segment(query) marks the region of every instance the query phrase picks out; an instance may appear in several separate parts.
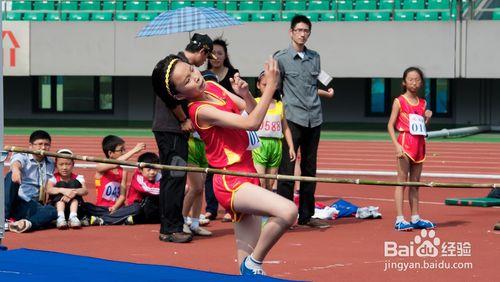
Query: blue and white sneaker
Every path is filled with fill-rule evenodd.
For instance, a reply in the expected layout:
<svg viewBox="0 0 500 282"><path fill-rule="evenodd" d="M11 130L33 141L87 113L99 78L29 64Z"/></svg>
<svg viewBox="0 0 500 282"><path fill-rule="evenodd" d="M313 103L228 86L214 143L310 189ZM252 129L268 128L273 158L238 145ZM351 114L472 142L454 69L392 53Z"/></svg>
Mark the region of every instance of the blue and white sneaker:
<svg viewBox="0 0 500 282"><path fill-rule="evenodd" d="M248 258L249 260L249 256L247 256L243 261L240 266L240 274L243 275L266 275L266 274L263 269L253 269L246 267L245 263Z"/></svg>
<svg viewBox="0 0 500 282"><path fill-rule="evenodd" d="M412 231L413 229L413 228L412 224L406 221L402 221L400 222L396 222L395 226L395 230L398 231Z"/></svg>
<svg viewBox="0 0 500 282"><path fill-rule="evenodd" d="M427 220L420 219L420 220L415 223L411 223L411 226L415 229L433 229L437 226L435 224Z"/></svg>

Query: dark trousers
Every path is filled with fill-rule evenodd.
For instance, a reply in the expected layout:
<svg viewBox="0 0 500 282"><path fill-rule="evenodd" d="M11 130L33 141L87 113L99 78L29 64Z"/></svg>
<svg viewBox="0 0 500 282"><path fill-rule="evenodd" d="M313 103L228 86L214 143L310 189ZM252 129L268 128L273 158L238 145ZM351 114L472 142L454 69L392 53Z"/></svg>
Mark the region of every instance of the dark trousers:
<svg viewBox="0 0 500 282"><path fill-rule="evenodd" d="M139 223L160 223L159 196L150 195L145 197L140 203L133 203L140 205L140 210L138 215L134 217L134 222Z"/></svg>
<svg viewBox="0 0 500 282"><path fill-rule="evenodd" d="M186 173L177 171L162 171L162 177L160 181L160 222L161 220L160 231L161 234L167 234L177 232L182 232L184 221L182 214L183 203L186 183ZM167 165L186 166L188 154L188 136L184 134L180 134L165 132L154 131L156 141L159 151L160 163Z"/></svg>
<svg viewBox="0 0 500 282"><path fill-rule="evenodd" d="M316 176L317 162L317 152L320 138L321 126L311 128L302 126L287 120L292 136L296 152L300 146L301 158L300 168L302 176ZM301 182L299 194L299 224L307 223L314 214L315 196L316 182ZM288 143L283 139L282 161L278 171L279 174L294 175L295 162L290 162ZM294 185L294 181L278 181L277 193L286 198L293 201Z"/></svg>
<svg viewBox="0 0 500 282"><path fill-rule="evenodd" d="M218 202L215 196L213 188L213 175L214 174L210 173L206 175L205 190L206 210L206 212L210 212L212 215L217 216L218 208Z"/></svg>
<svg viewBox="0 0 500 282"><path fill-rule="evenodd" d="M51 222L57 218L57 211L52 205L43 205L37 201L31 200L27 202L18 196L19 184L12 182L10 171L5 177L4 187L5 189L5 218L14 218L15 220L26 219L32 223L32 230L39 229L50 226Z"/></svg>
<svg viewBox="0 0 500 282"><path fill-rule="evenodd" d="M83 203L82 208L84 214L88 216L95 216L99 217L103 220L105 225L116 225L124 223L128 216L135 216L139 214L140 208L140 203L134 203L128 206L123 206L118 209L113 213L110 213L108 207L101 206L97 206L93 204L89 203Z"/></svg>

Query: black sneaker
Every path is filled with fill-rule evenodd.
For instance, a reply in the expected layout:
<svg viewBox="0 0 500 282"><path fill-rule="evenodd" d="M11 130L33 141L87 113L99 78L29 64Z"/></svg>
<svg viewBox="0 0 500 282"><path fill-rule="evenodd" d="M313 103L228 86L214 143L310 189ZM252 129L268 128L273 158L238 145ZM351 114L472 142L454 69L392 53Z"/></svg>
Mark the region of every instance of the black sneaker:
<svg viewBox="0 0 500 282"><path fill-rule="evenodd" d="M168 242L181 243L187 243L191 241L192 241L192 236L193 235L182 232L173 232L175 233L163 234L160 233L159 238L160 241Z"/></svg>
<svg viewBox="0 0 500 282"><path fill-rule="evenodd" d="M499 222L494 225L494 230L500 230L500 222Z"/></svg>
<svg viewBox="0 0 500 282"><path fill-rule="evenodd" d="M312 228L316 228L320 229L329 228L330 226L329 224L322 220L314 218L312 218L305 222L299 222L299 226L300 225L308 226Z"/></svg>

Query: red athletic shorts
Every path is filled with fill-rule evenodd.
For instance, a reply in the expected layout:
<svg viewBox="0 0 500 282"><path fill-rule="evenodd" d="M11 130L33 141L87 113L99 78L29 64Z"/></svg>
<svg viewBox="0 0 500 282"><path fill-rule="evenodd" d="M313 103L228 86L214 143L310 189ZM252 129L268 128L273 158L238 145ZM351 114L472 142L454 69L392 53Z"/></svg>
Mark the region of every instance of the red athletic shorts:
<svg viewBox="0 0 500 282"><path fill-rule="evenodd" d="M226 175L214 174L213 181L213 185L214 193L218 201L225 210L229 212L234 222L239 222L244 215L235 211L233 206L234 196L235 192L245 183L250 183L255 185L260 186L259 178ZM226 169L228 170L237 171L256 172L253 166L250 168L238 168L232 167Z"/></svg>
<svg viewBox="0 0 500 282"><path fill-rule="evenodd" d="M398 142L403 148L404 153L415 163L422 163L425 159L425 137L421 135L413 135L408 132L400 132L398 138Z"/></svg>

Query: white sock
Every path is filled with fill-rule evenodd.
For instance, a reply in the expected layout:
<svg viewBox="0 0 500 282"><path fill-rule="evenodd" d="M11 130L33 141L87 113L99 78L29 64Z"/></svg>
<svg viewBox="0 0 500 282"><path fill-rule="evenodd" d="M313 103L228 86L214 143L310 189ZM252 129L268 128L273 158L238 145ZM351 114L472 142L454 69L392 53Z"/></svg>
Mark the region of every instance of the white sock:
<svg viewBox="0 0 500 282"><path fill-rule="evenodd" d="M187 224L187 219L189 218L185 216L183 217L184 219L184 223Z"/></svg>
<svg viewBox="0 0 500 282"><path fill-rule="evenodd" d="M405 221L404 216L397 216L396 219L396 223L402 222Z"/></svg>
<svg viewBox="0 0 500 282"><path fill-rule="evenodd" d="M59 218L65 218L65 214L64 211L59 212L57 213Z"/></svg>
<svg viewBox="0 0 500 282"><path fill-rule="evenodd" d="M70 212L72 213L69 214L69 218L71 218L75 217L76 218L77 217L77 213Z"/></svg>
<svg viewBox="0 0 500 282"><path fill-rule="evenodd" d="M418 215L412 215L411 218L411 222L414 223L418 222L420 220L420 216Z"/></svg>
<svg viewBox="0 0 500 282"><path fill-rule="evenodd" d="M199 218L192 218L192 220L191 218L192 222L190 226L191 229L195 230L199 228Z"/></svg>
<svg viewBox="0 0 500 282"><path fill-rule="evenodd" d="M253 254L247 257L249 258L245 260L245 266L250 269L262 269L262 261L257 261L257 260L253 258Z"/></svg>

